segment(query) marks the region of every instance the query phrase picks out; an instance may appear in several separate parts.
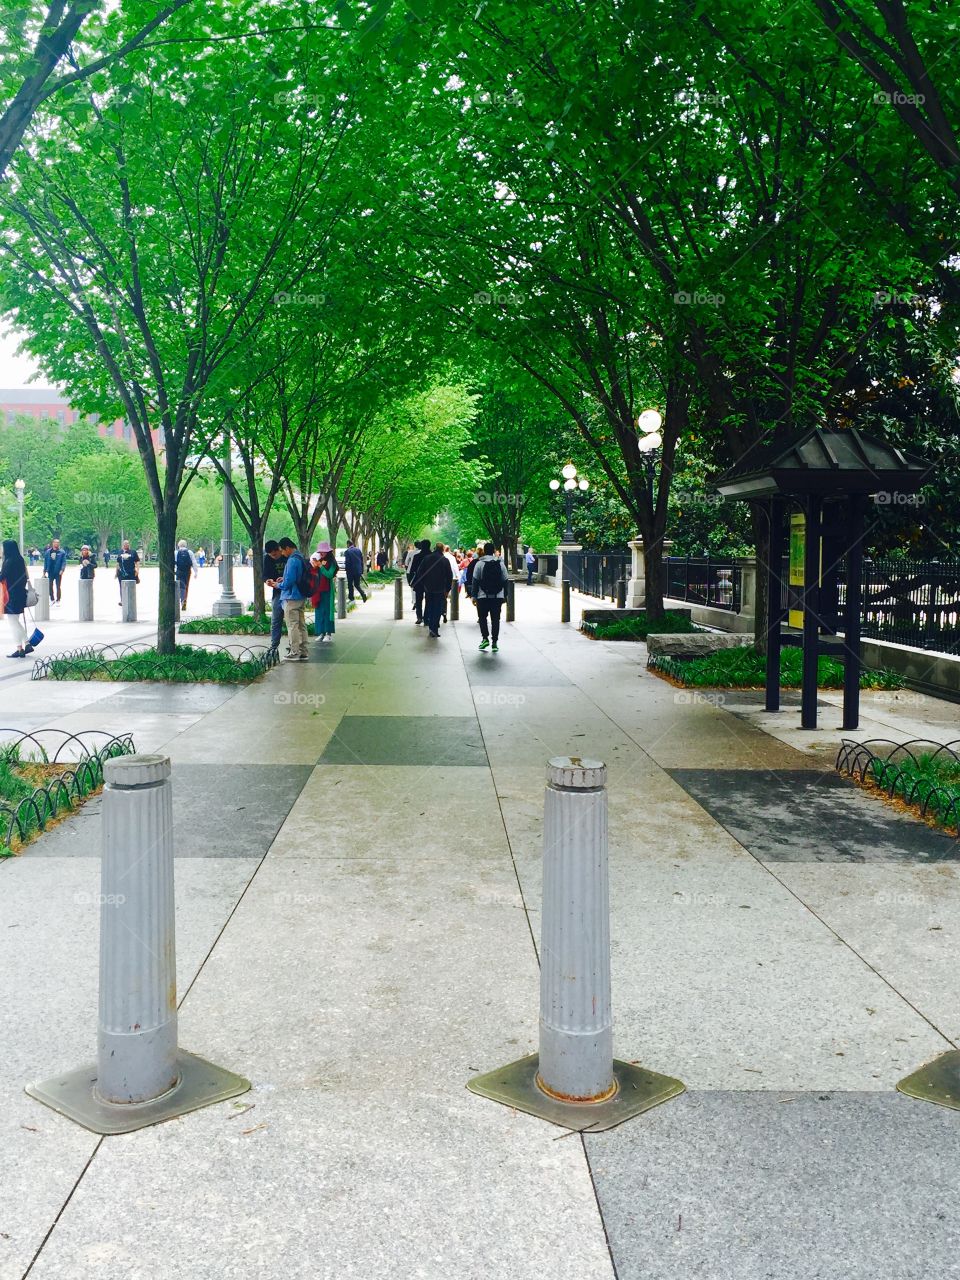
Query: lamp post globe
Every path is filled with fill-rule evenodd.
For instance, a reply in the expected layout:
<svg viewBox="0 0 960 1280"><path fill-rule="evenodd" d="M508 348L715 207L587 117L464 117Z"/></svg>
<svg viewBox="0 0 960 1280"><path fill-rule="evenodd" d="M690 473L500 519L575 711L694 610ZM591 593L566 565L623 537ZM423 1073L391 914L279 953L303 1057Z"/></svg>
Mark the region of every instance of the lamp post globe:
<svg viewBox="0 0 960 1280"><path fill-rule="evenodd" d="M577 472L576 467L571 463L567 463L562 469L561 473L564 479L568 480L576 477Z"/></svg>

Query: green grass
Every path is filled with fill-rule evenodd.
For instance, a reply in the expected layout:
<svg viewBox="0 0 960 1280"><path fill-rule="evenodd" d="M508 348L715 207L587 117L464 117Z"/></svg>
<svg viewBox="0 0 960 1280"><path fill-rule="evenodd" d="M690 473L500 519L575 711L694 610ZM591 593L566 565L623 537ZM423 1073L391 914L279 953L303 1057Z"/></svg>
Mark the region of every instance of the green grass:
<svg viewBox="0 0 960 1280"><path fill-rule="evenodd" d="M694 633L697 629L686 615L668 611L660 619L652 620L644 616L596 622L590 632L598 639L607 640L645 640L649 634L659 634Z"/></svg>
<svg viewBox="0 0 960 1280"><path fill-rule="evenodd" d="M868 778L891 795L919 808L923 807L926 815L942 826L957 827L960 810L960 762L948 754L935 757L927 753L914 762L910 757L893 761L877 759L871 761Z"/></svg>
<svg viewBox="0 0 960 1280"><path fill-rule="evenodd" d="M365 575L365 580L373 584L389 582L403 576L403 571L393 568L388 568L382 571L374 570Z"/></svg>
<svg viewBox="0 0 960 1280"><path fill-rule="evenodd" d="M11 826L11 813L0 813L0 857L12 856L60 817L73 812L91 794L100 788L102 776L102 760L124 753L125 749L114 743L92 763L51 764L43 753L24 753L21 744L15 743L0 747L0 806L15 813L24 800L35 798L37 807L26 805Z"/></svg>
<svg viewBox="0 0 960 1280"><path fill-rule="evenodd" d="M248 682L263 674L260 664L254 661L239 661L227 652L209 650L181 644L173 655L161 655L151 648L119 659L54 658L50 662L49 677L53 679L146 680L173 682L191 682L206 681L224 684Z"/></svg>
<svg viewBox="0 0 960 1280"><path fill-rule="evenodd" d="M757 653L751 645L740 648L723 650L714 654L685 661L665 656L654 660L653 667L687 687L732 688L763 688L765 683L765 657ZM802 655L798 648L788 648L781 651L780 674L781 688L801 687ZM818 661L818 687L831 689L843 686L843 663L835 659L822 656ZM863 670L859 684L865 689L894 689L903 687L903 678L891 672Z"/></svg>
<svg viewBox="0 0 960 1280"><path fill-rule="evenodd" d="M192 619L179 625L180 634L197 634L201 635L222 634L270 635L270 620L265 614L255 615L249 612L247 614L226 618L204 617Z"/></svg>

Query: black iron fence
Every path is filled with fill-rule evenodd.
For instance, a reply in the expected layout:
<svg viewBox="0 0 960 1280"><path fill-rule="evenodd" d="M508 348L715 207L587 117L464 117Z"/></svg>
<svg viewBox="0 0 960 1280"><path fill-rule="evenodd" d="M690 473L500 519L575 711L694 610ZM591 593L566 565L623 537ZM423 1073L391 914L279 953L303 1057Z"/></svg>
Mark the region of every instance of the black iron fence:
<svg viewBox="0 0 960 1280"><path fill-rule="evenodd" d="M563 552L563 579L569 581L573 589L597 598L609 598L616 601L617 583L630 578L631 558L630 552L612 551L608 552Z"/></svg>
<svg viewBox="0 0 960 1280"><path fill-rule="evenodd" d="M741 566L732 558L704 557L669 557L665 559L666 579L665 596L685 602L739 613L741 608L742 590Z"/></svg>

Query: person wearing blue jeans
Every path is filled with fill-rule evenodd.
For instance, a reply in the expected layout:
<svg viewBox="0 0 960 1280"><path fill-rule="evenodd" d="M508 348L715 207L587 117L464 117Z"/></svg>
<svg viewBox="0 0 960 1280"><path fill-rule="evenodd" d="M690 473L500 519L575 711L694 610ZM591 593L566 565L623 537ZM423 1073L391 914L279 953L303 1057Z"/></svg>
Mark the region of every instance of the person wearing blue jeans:
<svg viewBox="0 0 960 1280"><path fill-rule="evenodd" d="M283 624L283 605L280 589L284 568L284 562L280 554L278 541L272 540L265 543L263 562L263 580L265 588L272 588L270 648L278 649L281 641Z"/></svg>

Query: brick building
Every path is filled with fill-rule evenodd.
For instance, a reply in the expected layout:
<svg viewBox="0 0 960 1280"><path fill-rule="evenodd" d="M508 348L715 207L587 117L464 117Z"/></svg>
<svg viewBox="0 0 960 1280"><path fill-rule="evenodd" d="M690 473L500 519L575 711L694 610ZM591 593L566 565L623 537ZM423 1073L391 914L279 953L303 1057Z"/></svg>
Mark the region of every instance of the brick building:
<svg viewBox="0 0 960 1280"><path fill-rule="evenodd" d="M17 417L31 417L37 420L50 420L64 427L68 426L82 419L84 415L73 409L67 400L52 388L0 389L0 421L11 424ZM95 424L101 437L114 439L125 442L133 449L137 446L131 427L120 418L112 422L101 421L98 415L88 415L90 421ZM158 430L152 430L154 450L159 451L162 446L162 433Z"/></svg>

